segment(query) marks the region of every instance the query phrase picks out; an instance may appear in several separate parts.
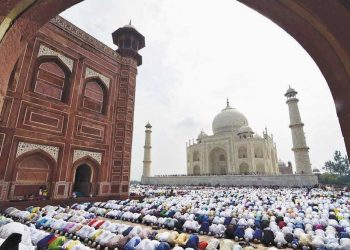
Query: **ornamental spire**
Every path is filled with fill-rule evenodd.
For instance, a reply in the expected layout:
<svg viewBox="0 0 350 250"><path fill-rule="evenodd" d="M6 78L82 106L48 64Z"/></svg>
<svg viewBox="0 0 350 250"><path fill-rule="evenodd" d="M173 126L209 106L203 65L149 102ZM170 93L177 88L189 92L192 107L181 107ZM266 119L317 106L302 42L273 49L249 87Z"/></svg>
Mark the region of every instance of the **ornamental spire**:
<svg viewBox="0 0 350 250"><path fill-rule="evenodd" d="M229 98L227 96L227 104L226 108L229 108L230 106L229 102Z"/></svg>

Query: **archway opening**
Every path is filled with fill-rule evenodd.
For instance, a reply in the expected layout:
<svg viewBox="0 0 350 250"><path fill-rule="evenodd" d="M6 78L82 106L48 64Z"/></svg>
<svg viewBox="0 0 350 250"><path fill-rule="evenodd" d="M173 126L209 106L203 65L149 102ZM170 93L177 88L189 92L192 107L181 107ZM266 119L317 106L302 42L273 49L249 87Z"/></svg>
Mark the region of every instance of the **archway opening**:
<svg viewBox="0 0 350 250"><path fill-rule="evenodd" d="M73 195L79 197L85 197L90 196L91 192L91 185L92 187L91 181L92 173L91 169L88 165L84 164L82 164L77 167L75 174L73 189Z"/></svg>
<svg viewBox="0 0 350 250"><path fill-rule="evenodd" d="M212 150L209 157L210 167L210 174L220 175L224 175L228 173L227 166L227 160L226 153L223 149L219 148L215 148L217 149Z"/></svg>
<svg viewBox="0 0 350 250"><path fill-rule="evenodd" d="M197 164L196 166L194 166L193 170L193 174L197 176L200 175L200 168Z"/></svg>
<svg viewBox="0 0 350 250"><path fill-rule="evenodd" d="M240 174L245 175L249 173L249 165L246 163L241 163L239 167Z"/></svg>

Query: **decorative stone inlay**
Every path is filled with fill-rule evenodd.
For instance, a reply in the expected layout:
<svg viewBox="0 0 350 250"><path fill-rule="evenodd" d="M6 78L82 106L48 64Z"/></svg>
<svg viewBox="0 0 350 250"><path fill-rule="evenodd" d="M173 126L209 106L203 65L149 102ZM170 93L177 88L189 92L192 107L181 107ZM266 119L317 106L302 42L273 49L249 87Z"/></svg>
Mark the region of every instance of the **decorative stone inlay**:
<svg viewBox="0 0 350 250"><path fill-rule="evenodd" d="M100 165L102 161L102 153L94 152L90 151L78 150L74 150L73 159L73 163L78 160L86 156L89 156L96 160Z"/></svg>
<svg viewBox="0 0 350 250"><path fill-rule="evenodd" d="M57 16L52 19L51 19L50 23L51 23L63 30L82 41L90 45L94 48L106 55L114 59L119 60L121 59L121 56L114 50L106 45L87 33L77 27L68 21L58 15Z"/></svg>
<svg viewBox="0 0 350 250"><path fill-rule="evenodd" d="M45 145L22 142L19 142L16 155L16 158L25 153L28 152L38 149L40 149L44 151L54 158L53 159L57 162L58 158L59 148L54 146Z"/></svg>
<svg viewBox="0 0 350 250"><path fill-rule="evenodd" d="M110 82L110 78L107 77L99 73L92 69L87 67L86 70L85 74L85 78L90 77L98 77L103 81L107 88L109 88Z"/></svg>
<svg viewBox="0 0 350 250"><path fill-rule="evenodd" d="M61 58L62 62L70 69L71 72L73 69L74 61L71 59L65 56L60 53L49 48L44 45L41 44L39 49L38 56L39 57L47 55L50 56L57 56L60 60Z"/></svg>

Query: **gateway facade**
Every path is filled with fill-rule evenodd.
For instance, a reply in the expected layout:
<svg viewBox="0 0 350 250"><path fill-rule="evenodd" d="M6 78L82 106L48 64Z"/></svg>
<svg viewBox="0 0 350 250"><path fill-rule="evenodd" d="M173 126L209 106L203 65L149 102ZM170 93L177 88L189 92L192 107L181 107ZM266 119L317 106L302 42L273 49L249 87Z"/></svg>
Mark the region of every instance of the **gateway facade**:
<svg viewBox="0 0 350 250"><path fill-rule="evenodd" d="M58 16L45 25L28 44L13 70L0 119L0 200L30 199L40 196L40 191L45 188L48 199L64 199L72 197L73 193L78 196L127 196L129 191L130 167L137 68L143 61L137 51L145 46L145 39L132 25L126 25L112 33L113 41L118 47L117 51L110 48L64 19Z"/></svg>

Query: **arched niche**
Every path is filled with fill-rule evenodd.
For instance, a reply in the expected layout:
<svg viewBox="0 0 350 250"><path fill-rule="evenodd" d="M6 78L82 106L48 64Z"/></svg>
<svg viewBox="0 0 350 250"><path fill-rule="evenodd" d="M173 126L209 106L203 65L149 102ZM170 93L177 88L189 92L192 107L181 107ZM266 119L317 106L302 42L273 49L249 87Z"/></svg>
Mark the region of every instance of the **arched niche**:
<svg viewBox="0 0 350 250"><path fill-rule="evenodd" d="M245 146L240 146L238 150L238 158L243 159L243 158L247 158L247 147Z"/></svg>
<svg viewBox="0 0 350 250"><path fill-rule="evenodd" d="M194 162L199 161L200 161L199 154L199 152L198 151L194 151L193 154L193 160Z"/></svg>
<svg viewBox="0 0 350 250"><path fill-rule="evenodd" d="M90 78L86 79L83 90L82 95L82 107L91 111L94 112L102 114L106 114L108 105L108 90L105 84L98 78L93 77L95 78Z"/></svg>
<svg viewBox="0 0 350 250"><path fill-rule="evenodd" d="M70 83L70 78L71 74L70 70L61 60L61 59L55 56L43 56L36 59L35 65L34 67L32 80L30 88L32 92L41 97L52 100L66 103L69 101Z"/></svg>
<svg viewBox="0 0 350 250"><path fill-rule="evenodd" d="M249 173L250 172L249 169L249 165L245 162L244 162L240 164L239 167L239 172L241 175L245 175Z"/></svg>
<svg viewBox="0 0 350 250"><path fill-rule="evenodd" d="M201 174L200 171L200 167L197 165L196 164L193 168L193 175L196 175L197 176Z"/></svg>
<svg viewBox="0 0 350 250"><path fill-rule="evenodd" d="M49 154L44 151L40 149L36 149L25 153L21 155L16 159L13 173L12 178L12 186L11 190L10 198L34 196L35 197L39 196L39 192L40 188L44 188L48 190L48 197L50 197L52 188L52 181L56 167L56 162Z"/></svg>
<svg viewBox="0 0 350 250"><path fill-rule="evenodd" d="M228 173L228 166L226 153L224 149L220 148L216 148L212 150L209 155L209 169L211 174L220 175L224 175Z"/></svg>

